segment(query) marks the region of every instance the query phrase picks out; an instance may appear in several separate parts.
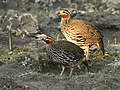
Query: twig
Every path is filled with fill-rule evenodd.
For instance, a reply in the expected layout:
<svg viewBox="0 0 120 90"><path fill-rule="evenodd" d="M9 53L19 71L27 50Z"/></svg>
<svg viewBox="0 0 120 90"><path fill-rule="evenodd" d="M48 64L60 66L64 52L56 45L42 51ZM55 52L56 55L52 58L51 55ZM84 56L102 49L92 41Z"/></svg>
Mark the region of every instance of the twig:
<svg viewBox="0 0 120 90"><path fill-rule="evenodd" d="M8 37L9 47L8 47L11 52L12 50L12 22L9 20L10 25L7 25L8 33Z"/></svg>

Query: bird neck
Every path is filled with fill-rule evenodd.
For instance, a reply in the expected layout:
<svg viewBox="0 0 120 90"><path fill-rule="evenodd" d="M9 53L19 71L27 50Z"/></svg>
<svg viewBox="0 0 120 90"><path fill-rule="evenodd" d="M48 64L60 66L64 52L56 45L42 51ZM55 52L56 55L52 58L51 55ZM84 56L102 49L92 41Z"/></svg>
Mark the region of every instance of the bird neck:
<svg viewBox="0 0 120 90"><path fill-rule="evenodd" d="M67 25L69 23L70 19L70 17L66 18L62 18L61 21L61 25Z"/></svg>

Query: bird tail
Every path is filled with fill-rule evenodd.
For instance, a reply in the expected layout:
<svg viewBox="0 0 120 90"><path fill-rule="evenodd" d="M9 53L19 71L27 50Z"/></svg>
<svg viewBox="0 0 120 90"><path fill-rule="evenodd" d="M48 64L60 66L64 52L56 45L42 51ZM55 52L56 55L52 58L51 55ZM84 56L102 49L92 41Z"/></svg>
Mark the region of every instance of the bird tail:
<svg viewBox="0 0 120 90"><path fill-rule="evenodd" d="M105 54L104 45L102 38L99 43L98 41L98 46L97 44L98 48L100 48L102 50L103 56Z"/></svg>

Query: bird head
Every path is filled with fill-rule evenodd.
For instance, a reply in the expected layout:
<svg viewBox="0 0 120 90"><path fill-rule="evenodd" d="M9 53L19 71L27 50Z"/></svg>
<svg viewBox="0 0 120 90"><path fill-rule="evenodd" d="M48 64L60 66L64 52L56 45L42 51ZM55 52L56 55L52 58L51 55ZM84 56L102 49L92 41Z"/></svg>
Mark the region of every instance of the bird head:
<svg viewBox="0 0 120 90"><path fill-rule="evenodd" d="M32 37L39 41L42 41L46 43L47 44L51 44L55 41L52 39L53 38L44 34L38 34L33 36Z"/></svg>
<svg viewBox="0 0 120 90"><path fill-rule="evenodd" d="M67 10L60 10L58 13L58 15L62 18L70 18L70 12Z"/></svg>

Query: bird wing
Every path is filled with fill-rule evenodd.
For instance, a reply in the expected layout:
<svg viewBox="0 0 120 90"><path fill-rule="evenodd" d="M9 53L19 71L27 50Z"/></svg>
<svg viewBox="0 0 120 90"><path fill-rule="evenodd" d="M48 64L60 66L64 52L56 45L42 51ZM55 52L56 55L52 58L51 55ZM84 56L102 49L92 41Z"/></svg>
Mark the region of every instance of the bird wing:
<svg viewBox="0 0 120 90"><path fill-rule="evenodd" d="M104 37L102 35L100 32L96 27L91 24L90 24L87 22L80 20L71 20L69 24L67 26L63 26L62 28L62 32L65 33L69 34L68 35L68 37L72 38L73 40L76 39L76 41L82 41L86 43L92 43L100 41L99 39Z"/></svg>
<svg viewBox="0 0 120 90"><path fill-rule="evenodd" d="M59 60L60 60L64 63L71 63L76 62L76 60L74 54L69 52L68 50L62 50L59 54Z"/></svg>

